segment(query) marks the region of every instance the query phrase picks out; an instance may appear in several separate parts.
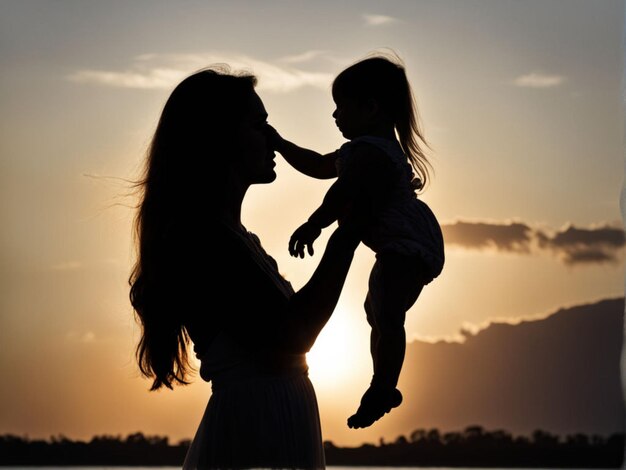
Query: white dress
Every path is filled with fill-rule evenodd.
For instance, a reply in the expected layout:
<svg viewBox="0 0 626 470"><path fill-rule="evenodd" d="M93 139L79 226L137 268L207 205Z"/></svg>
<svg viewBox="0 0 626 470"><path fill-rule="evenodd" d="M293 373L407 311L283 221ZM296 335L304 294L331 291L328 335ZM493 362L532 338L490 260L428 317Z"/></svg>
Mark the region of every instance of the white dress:
<svg viewBox="0 0 626 470"><path fill-rule="evenodd" d="M325 465L318 406L314 390L308 376L308 368L304 354L281 354L279 363L259 361L257 356L244 350L225 333L221 331L202 355L200 374L204 380L212 381L212 393L205 412L186 457L183 469L252 468L324 469ZM286 293L293 294L292 286L280 276L273 259L266 254L253 234L246 237L242 237L252 252L258 265Z"/></svg>

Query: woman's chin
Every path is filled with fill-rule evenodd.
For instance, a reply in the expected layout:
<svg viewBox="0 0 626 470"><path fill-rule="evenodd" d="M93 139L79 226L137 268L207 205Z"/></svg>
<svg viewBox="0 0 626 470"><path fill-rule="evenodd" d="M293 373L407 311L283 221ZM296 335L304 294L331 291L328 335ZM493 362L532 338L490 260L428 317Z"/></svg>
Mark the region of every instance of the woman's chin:
<svg viewBox="0 0 626 470"><path fill-rule="evenodd" d="M266 171L263 175L259 175L259 177L256 182L256 184L267 184L272 182L276 180L277 176L277 175L273 168L271 168Z"/></svg>
<svg viewBox="0 0 626 470"><path fill-rule="evenodd" d="M342 130L341 133L344 138L348 140L351 140L356 137L351 132Z"/></svg>

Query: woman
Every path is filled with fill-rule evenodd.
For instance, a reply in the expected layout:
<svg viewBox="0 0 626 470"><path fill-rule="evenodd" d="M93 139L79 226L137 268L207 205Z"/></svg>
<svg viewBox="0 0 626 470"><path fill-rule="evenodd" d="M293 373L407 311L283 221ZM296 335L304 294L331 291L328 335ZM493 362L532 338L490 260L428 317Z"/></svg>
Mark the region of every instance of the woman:
<svg viewBox="0 0 626 470"><path fill-rule="evenodd" d="M325 468L316 397L308 376L304 354L310 349L336 305L359 238L356 222L347 221L331 237L321 261L309 282L297 292L279 275L275 261L265 253L257 238L243 227L240 217L242 201L250 185L270 183L276 178L270 127L262 101L254 91L255 76L231 74L226 70L212 69L196 73L179 84L166 103L149 150L136 225L138 241L138 259L130 279L131 301L143 331L136 351L141 374L153 379L152 390L188 383L190 368L187 349L190 340L201 363L200 376L212 384L212 396L187 456L184 468Z"/></svg>

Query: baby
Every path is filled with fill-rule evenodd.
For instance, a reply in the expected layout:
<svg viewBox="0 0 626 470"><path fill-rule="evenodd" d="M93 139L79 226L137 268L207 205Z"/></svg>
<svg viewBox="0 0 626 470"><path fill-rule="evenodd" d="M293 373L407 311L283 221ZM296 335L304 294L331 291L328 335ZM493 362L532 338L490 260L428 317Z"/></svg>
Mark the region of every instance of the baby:
<svg viewBox="0 0 626 470"><path fill-rule="evenodd" d="M406 340L404 325L406 313L415 302L424 287L441 273L444 263L444 245L440 227L433 213L425 203L417 198L415 191L423 188L428 176L428 162L420 145L425 143L417 122L417 114L404 67L391 58L376 56L361 61L342 71L333 82L332 93L336 108L333 114L337 127L349 141L336 151L326 155L302 148L284 139L270 127L276 150L297 170L309 176L322 179L337 178L326 194L322 204L293 234L289 243L290 255L303 258L305 249L312 255L314 242L325 227L346 217L357 216L366 221L361 241L376 253L376 260L370 275L365 309L371 329L370 347L373 363L373 377L356 413L347 420L350 428L368 427L402 402L402 395L396 387L404 359Z"/></svg>

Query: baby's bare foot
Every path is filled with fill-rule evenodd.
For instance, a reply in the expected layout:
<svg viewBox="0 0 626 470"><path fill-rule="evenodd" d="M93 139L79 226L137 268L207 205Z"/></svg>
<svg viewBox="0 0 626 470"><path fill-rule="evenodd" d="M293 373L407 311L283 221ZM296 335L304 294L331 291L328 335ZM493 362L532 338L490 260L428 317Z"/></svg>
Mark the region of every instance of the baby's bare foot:
<svg viewBox="0 0 626 470"><path fill-rule="evenodd" d="M372 425L372 424L394 408L400 405L402 401L402 395L400 391L396 389L389 389L374 387L370 387L363 396L357 412L348 419L348 426L351 428L364 428Z"/></svg>

